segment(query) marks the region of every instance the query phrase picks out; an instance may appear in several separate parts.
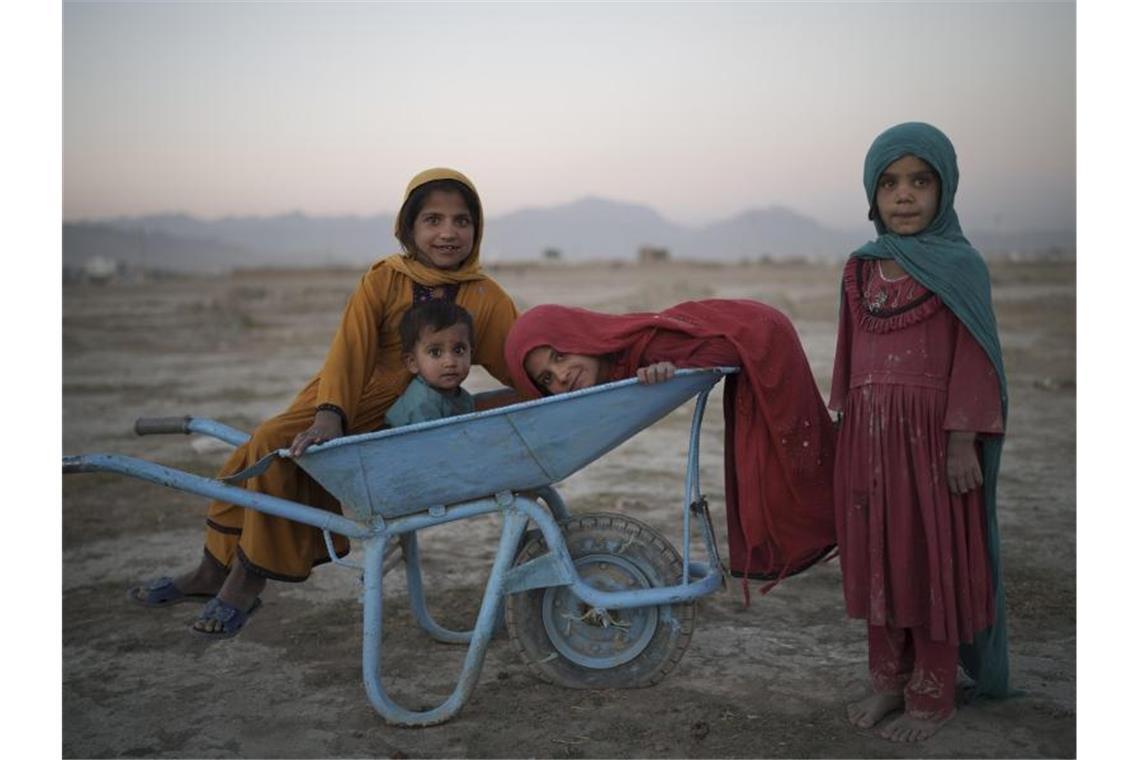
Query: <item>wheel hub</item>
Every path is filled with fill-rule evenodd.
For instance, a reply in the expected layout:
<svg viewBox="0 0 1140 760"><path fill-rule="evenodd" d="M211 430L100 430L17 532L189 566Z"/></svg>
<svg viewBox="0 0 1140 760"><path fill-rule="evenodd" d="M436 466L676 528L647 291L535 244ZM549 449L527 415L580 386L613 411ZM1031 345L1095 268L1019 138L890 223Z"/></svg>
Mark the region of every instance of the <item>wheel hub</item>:
<svg viewBox="0 0 1140 760"><path fill-rule="evenodd" d="M584 603L566 586L547 588L542 603L543 622L552 644L562 656L582 667L601 670L609 669L633 660L643 651L653 637L658 621L657 606L621 609L596 608ZM627 558L610 554L580 556L575 562L578 573L588 585L601 591L616 592L652 587L649 578Z"/></svg>

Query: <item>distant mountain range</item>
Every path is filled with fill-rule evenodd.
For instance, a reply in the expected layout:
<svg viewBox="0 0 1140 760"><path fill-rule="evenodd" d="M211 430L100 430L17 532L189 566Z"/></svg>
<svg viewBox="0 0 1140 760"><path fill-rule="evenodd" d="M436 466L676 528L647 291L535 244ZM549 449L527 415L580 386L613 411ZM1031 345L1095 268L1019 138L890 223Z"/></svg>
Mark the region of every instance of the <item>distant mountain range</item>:
<svg viewBox="0 0 1140 760"><path fill-rule="evenodd" d="M540 259L546 249L558 249L563 261L634 260L641 245L667 248L674 259L732 261L761 258L840 258L868 239L870 230L850 231L830 228L782 206L754 209L708 225L692 227L672 223L647 206L589 197L564 205L521 210L488 219L482 250L486 263ZM93 259L111 260L127 267L186 272L212 272L264 266L295 267L341 265L362 266L398 249L391 215L317 217L296 213L267 217L227 217L210 221L178 213L63 223L63 267L80 269ZM1075 248L1075 230L1002 233L971 232L971 241L985 252L1070 250Z"/></svg>

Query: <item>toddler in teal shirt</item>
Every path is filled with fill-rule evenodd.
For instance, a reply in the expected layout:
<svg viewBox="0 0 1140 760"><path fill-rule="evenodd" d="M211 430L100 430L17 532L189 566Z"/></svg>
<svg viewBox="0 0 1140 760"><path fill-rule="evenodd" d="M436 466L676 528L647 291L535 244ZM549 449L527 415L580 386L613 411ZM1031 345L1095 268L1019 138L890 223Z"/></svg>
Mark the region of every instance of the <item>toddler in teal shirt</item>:
<svg viewBox="0 0 1140 760"><path fill-rule="evenodd" d="M469 373L474 333L472 317L465 309L450 301L432 300L415 305L404 314L399 327L405 366L416 377L388 411L384 419L391 428L467 413L474 411L474 398L460 386Z"/></svg>

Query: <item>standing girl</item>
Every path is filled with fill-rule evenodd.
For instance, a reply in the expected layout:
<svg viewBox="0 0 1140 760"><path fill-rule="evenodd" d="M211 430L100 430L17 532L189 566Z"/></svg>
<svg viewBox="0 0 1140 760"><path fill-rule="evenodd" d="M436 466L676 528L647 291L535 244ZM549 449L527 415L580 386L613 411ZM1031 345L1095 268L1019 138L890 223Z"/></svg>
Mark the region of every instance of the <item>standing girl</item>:
<svg viewBox="0 0 1140 760"><path fill-rule="evenodd" d="M505 384L511 379L503 357L504 340L518 313L502 288L483 273L478 262L483 223L482 205L471 181L453 169L429 169L411 179L396 221L396 235L404 250L379 261L363 277L348 304L321 370L308 382L285 412L259 425L248 442L234 451L221 472L236 473L277 449L288 447L295 458L311 445L345 435L374 431L382 425L385 413L413 378L404 364L398 327L402 316L413 304L438 298L453 301L472 314L476 339L472 359ZM289 582L305 581L314 565L330 561L320 529L226 503L213 502L208 510L203 558L197 568L174 578L162 578L127 592L130 600L146 606L163 606L186 601L209 600L191 631L212 638L233 637L260 603L258 596L268 579ZM244 482L248 489L340 513L336 500L290 461L277 460L267 471ZM340 555L348 550L348 540L335 535L334 546Z"/></svg>
<svg viewBox="0 0 1140 760"><path fill-rule="evenodd" d="M955 678L959 659L981 695L1008 695L1008 661L995 500L995 491L1007 406L1005 381L987 268L961 231L953 205L959 177L954 149L945 134L925 123L904 123L888 129L873 142L864 162L864 183L878 237L855 252L845 266L830 407L841 412L835 480L837 534L848 615L867 620L871 695L847 707L851 723L867 729L902 708L903 714L883 726L879 734L894 741L920 741L930 736L955 713Z"/></svg>

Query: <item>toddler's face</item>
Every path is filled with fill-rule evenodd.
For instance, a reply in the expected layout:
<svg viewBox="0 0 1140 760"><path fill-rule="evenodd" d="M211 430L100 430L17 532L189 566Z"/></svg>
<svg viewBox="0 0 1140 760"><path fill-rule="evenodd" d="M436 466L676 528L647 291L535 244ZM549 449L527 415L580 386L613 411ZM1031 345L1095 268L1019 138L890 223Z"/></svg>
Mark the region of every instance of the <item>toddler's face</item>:
<svg viewBox="0 0 1140 760"><path fill-rule="evenodd" d="M604 381L601 357L587 355L562 353L548 345L532 349L524 358L524 369L537 386L548 394L558 394L590 387Z"/></svg>
<svg viewBox="0 0 1140 760"><path fill-rule="evenodd" d="M471 362L471 350L469 330L465 324L457 324L437 331L427 327L422 331L412 353L405 355L405 363L409 371L420 376L427 384L439 390L450 391L457 389L469 373Z"/></svg>
<svg viewBox="0 0 1140 760"><path fill-rule="evenodd" d="M876 204L879 215L888 231L900 235L914 235L926 229L936 216L940 197L940 183L938 175L925 161L912 155L907 155L890 164L879 177L876 193Z"/></svg>
<svg viewBox="0 0 1140 760"><path fill-rule="evenodd" d="M436 268L447 270L457 269L472 252L475 228L472 216L461 194L457 192L436 190L429 194L413 223L413 236L415 247L415 257L423 263Z"/></svg>

